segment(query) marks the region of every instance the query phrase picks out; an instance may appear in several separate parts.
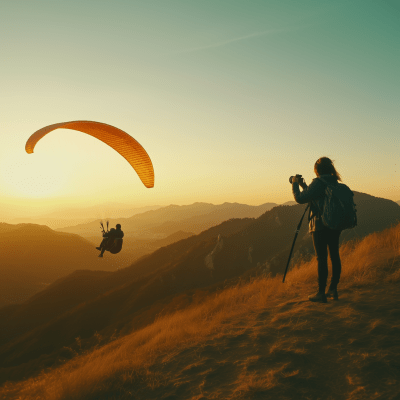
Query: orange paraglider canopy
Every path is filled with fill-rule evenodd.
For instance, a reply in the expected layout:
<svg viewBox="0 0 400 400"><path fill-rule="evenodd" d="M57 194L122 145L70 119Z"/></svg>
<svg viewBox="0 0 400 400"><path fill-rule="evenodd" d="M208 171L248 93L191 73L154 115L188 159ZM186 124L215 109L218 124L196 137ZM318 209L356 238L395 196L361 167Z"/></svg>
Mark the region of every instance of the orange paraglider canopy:
<svg viewBox="0 0 400 400"><path fill-rule="evenodd" d="M133 138L125 132L117 128L107 124L91 121L71 121L50 125L42 128L31 135L26 144L25 149L28 154L33 153L35 146L40 139L53 130L61 128L66 129L77 130L92 136L100 140L111 147L126 159L135 170L144 185L148 188L154 187L154 172L151 160L144 148Z"/></svg>

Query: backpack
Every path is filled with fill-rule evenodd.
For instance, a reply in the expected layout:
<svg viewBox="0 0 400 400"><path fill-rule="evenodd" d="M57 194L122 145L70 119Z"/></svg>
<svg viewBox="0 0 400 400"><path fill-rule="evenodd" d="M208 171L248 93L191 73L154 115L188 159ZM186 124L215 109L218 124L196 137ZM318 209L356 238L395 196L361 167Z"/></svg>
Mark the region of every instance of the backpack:
<svg viewBox="0 0 400 400"><path fill-rule="evenodd" d="M341 230L354 228L357 224L356 205L353 199L354 194L347 185L338 182L335 184L330 184L322 178L318 177L326 186L325 189L325 193L323 209L321 213L321 218L324 225L331 229Z"/></svg>

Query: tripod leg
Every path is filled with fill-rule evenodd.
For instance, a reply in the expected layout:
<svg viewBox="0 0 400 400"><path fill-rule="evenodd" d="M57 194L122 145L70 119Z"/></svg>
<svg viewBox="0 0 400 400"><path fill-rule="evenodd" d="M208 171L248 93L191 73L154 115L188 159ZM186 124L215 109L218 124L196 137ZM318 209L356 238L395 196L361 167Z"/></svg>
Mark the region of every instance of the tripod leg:
<svg viewBox="0 0 400 400"><path fill-rule="evenodd" d="M305 210L301 219L300 222L297 227L296 232L292 246L290 252L289 257L285 271L283 278L283 284L285 281L285 279L289 265L293 250L295 243L296 240L301 227L304 216L309 206L309 203Z"/></svg>

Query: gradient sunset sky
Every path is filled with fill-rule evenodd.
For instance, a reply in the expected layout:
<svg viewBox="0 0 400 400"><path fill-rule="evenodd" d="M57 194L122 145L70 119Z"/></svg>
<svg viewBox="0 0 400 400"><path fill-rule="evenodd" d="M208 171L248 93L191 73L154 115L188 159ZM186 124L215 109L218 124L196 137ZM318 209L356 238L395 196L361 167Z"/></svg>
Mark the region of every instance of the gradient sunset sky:
<svg viewBox="0 0 400 400"><path fill-rule="evenodd" d="M282 203L293 199L288 177L297 173L302 174L308 184L314 179L313 165L321 155L332 158L345 183L353 190L393 200L400 200L400 3L396 0L285 1L217 0L112 0L15 0L0 2L0 202L2 211L33 208L46 212L56 207L87 206L104 202L116 202L141 206L148 205L189 204L197 201L214 203L235 202L257 205L268 202ZM113 125L127 132L145 148L152 160L155 172L155 188L146 189L128 163L109 147L84 133L62 130L52 132L38 143L32 155L25 153L25 142L32 133L46 125L72 120L93 120Z"/></svg>

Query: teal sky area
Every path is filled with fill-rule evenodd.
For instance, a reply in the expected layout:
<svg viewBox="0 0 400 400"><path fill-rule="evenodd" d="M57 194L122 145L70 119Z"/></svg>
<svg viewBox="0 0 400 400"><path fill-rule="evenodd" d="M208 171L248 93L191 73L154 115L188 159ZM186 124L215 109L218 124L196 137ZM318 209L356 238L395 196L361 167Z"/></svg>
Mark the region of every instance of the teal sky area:
<svg viewBox="0 0 400 400"><path fill-rule="evenodd" d="M187 204L199 201L215 203L236 202L256 205L268 202L282 203L293 199L289 176L302 173L308 185L315 176L312 167L320 156L330 156L347 186L354 190L393 200L400 200L400 46L400 3L396 0L312 1L156 0L136 1L16 0L0 2L0 199L3 209L34 208L46 211L59 206L84 205L113 201L139 206L155 204ZM32 133L46 125L70 120L91 120L108 123L125 131L141 143L152 159L155 171L155 188L146 189L127 162L108 147L83 133L61 130L50 134L38 144L34 154L25 154L25 142Z"/></svg>

